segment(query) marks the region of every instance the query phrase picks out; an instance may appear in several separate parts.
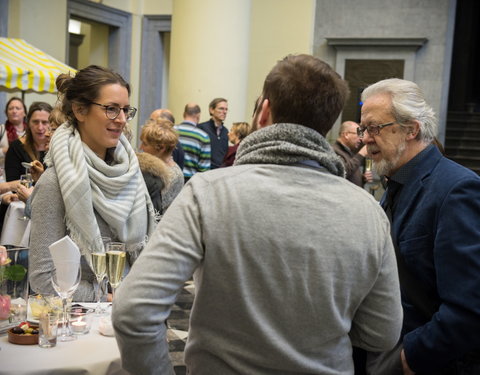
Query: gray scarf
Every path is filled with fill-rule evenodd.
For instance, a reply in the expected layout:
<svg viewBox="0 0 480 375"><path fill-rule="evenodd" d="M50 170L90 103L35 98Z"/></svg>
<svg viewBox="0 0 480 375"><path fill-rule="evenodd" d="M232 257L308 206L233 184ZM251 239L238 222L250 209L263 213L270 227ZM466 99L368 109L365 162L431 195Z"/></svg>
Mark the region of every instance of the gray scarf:
<svg viewBox="0 0 480 375"><path fill-rule="evenodd" d="M90 261L90 253L103 246L101 235L95 215L94 210L106 221L114 234L119 240L126 243L128 250L138 250L142 248L155 226L154 210L139 167L137 158L127 139L122 135L113 154L114 163L110 165L96 155L81 139L78 131L68 123L64 123L56 131L50 143L50 150L45 159L46 165L55 167L63 200L65 204L65 221L71 237L76 242L85 258Z"/></svg>
<svg viewBox="0 0 480 375"><path fill-rule="evenodd" d="M297 124L281 123L268 126L252 133L241 142L236 155L235 165L246 164L269 164L292 165L307 160L312 160L317 162L331 173L338 176L344 177L345 173L344 165L341 160L335 153L330 145L321 134L307 127Z"/></svg>

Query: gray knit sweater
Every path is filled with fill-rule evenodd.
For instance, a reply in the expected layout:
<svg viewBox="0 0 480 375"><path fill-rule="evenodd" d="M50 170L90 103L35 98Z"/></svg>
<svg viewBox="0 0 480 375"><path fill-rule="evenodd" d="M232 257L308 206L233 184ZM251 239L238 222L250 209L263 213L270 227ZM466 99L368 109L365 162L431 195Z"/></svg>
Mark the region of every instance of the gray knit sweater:
<svg viewBox="0 0 480 375"><path fill-rule="evenodd" d="M167 212L142 254L120 287L114 303L113 319L124 368L134 374L172 374L164 323L179 291L195 271L196 296L191 314L189 336L184 360L191 374L353 374L352 344L371 351L388 350L396 344L400 333L402 317L395 257L390 237L388 220L376 201L364 191L342 178L326 172L294 165L275 165L270 158L265 164L253 156L254 164L239 165L195 175L184 188ZM295 153L296 146L288 146L289 153ZM330 147L321 152L333 153Z"/></svg>

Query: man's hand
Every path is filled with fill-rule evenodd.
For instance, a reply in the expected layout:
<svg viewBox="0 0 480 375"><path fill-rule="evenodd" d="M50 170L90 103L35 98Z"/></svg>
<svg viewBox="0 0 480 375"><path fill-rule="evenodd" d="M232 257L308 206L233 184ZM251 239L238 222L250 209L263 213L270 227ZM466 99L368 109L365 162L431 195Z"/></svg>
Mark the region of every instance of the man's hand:
<svg viewBox="0 0 480 375"><path fill-rule="evenodd" d="M371 171L366 171L363 175L364 180L368 183L371 182L373 182L373 172Z"/></svg>
<svg viewBox="0 0 480 375"><path fill-rule="evenodd" d="M43 164L39 161L38 160L34 160L31 164L32 164L32 167L30 168L30 172L34 181L37 182L44 170Z"/></svg>
<svg viewBox="0 0 480 375"><path fill-rule="evenodd" d="M402 348L401 355L401 360L402 364L403 372L404 375L414 375L415 373L410 368L406 360L406 358L404 350Z"/></svg>

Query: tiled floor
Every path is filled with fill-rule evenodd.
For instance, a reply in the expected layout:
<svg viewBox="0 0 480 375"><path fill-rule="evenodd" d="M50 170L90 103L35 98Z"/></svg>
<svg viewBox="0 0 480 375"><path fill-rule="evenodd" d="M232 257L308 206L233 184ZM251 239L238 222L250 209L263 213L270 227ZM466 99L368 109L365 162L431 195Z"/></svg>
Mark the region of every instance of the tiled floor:
<svg viewBox="0 0 480 375"><path fill-rule="evenodd" d="M184 363L183 354L188 333L190 310L191 310L194 297L194 288L193 281L189 281L185 285L172 309L172 310L167 322L169 329L167 333L167 338L169 342L169 349L171 359L176 375L182 375L186 374L186 368Z"/></svg>

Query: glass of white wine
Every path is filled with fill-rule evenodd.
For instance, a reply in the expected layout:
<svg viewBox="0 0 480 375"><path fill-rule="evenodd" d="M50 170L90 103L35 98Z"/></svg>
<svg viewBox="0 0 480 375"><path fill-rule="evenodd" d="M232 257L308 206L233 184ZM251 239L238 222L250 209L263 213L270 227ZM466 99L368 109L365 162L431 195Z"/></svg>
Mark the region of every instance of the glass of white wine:
<svg viewBox="0 0 480 375"><path fill-rule="evenodd" d="M126 263L126 259L125 244L118 242L112 242L107 245L106 257L107 263L107 276L109 280L110 284L112 288L112 301L115 297L115 292L116 288L120 285L123 275L125 268Z"/></svg>
<svg viewBox="0 0 480 375"><path fill-rule="evenodd" d="M91 254L92 260L92 264L93 270L95 274L97 283L96 282L95 290L96 302L97 302L95 310L95 315L101 315L105 312L101 307L101 286L104 279L106 277L107 267L106 253L104 248L103 248L96 251Z"/></svg>

